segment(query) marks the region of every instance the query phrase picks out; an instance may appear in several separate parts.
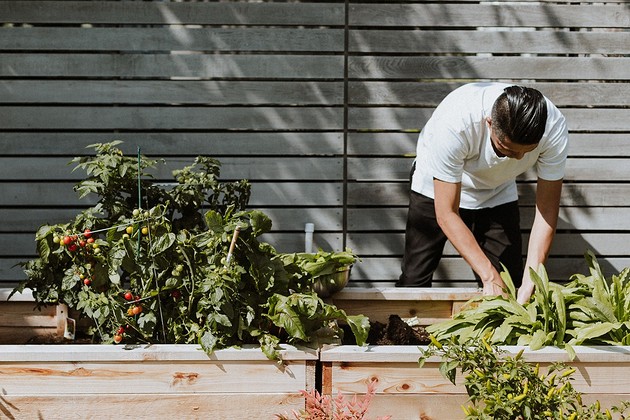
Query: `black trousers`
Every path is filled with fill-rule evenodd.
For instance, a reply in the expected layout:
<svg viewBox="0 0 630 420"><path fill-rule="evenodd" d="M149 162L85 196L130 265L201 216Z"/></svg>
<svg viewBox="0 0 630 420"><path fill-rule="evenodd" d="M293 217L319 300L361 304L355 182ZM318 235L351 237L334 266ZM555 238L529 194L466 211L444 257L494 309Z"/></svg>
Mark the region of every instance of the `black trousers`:
<svg viewBox="0 0 630 420"><path fill-rule="evenodd" d="M433 274L440 261L447 238L437 223L433 199L411 191L409 209L406 226L405 249L402 264L402 272L396 286L403 287L431 287ZM499 272L503 271L501 264L505 265L516 287L521 285L524 266L522 252L522 240L520 230L520 218L518 204L516 201L494 207L474 210L466 209L459 209L460 215L465 224L469 227L484 253ZM475 274L480 285L480 278Z"/></svg>

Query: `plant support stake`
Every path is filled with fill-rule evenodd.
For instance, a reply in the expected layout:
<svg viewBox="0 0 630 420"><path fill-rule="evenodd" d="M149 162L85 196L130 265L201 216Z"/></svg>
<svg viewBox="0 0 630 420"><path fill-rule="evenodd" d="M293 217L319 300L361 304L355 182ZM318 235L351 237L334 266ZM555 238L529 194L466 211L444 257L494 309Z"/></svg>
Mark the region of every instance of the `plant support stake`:
<svg viewBox="0 0 630 420"><path fill-rule="evenodd" d="M232 257L236 242L240 231L240 227L238 225L235 229L231 242L228 253L226 259L226 266L229 265L230 261Z"/></svg>
<svg viewBox="0 0 630 420"><path fill-rule="evenodd" d="M141 209L142 205L141 204L141 150L140 146L137 146L137 178L138 200L138 209ZM140 252L140 239L139 234L138 232L137 251L136 258L137 258Z"/></svg>

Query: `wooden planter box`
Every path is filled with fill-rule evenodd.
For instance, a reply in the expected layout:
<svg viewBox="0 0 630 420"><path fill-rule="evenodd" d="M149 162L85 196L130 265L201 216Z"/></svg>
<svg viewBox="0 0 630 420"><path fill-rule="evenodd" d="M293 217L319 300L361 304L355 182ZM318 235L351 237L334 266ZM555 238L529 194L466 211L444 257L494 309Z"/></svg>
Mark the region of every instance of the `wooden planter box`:
<svg viewBox="0 0 630 420"><path fill-rule="evenodd" d="M451 319L452 315L460 311L464 304L471 299L481 296L481 290L474 288L366 288L349 286L331 296L332 303L350 315L362 314L369 317L371 321L386 323L390 315L395 314L403 318L415 318L418 324L424 326Z"/></svg>
<svg viewBox="0 0 630 420"><path fill-rule="evenodd" d="M377 392L369 411L371 417L393 415L393 419L458 419L464 417L460 406L466 404L468 396L463 385L454 386L438 372L440 358L430 358L422 368L417 367L420 354L418 346L340 346L323 350L320 355L322 366L322 388L324 394L335 395L339 392L362 395L366 394L366 384L373 380L378 381ZM573 384L576 389L582 393L585 403L600 401L603 407L610 407L624 400L630 400L630 347L614 346L576 347L577 358L570 362L566 351L553 347L549 347L534 352L525 348L524 357L533 363L540 363L542 369L552 361L564 361L576 368ZM507 346L508 354L516 354L523 347Z"/></svg>
<svg viewBox="0 0 630 420"><path fill-rule="evenodd" d="M318 356L316 350L283 346L281 363L268 360L257 347L220 350L209 356L196 345L160 345L140 346L71 344L67 345L0 345L0 382L2 389L1 412L9 418L123 418L132 415L138 418L154 418L271 419L276 414L304 408L305 400L298 392L303 389L310 390L315 386L315 367Z"/></svg>
<svg viewBox="0 0 630 420"><path fill-rule="evenodd" d="M0 344L23 344L39 337L54 336L63 337L64 331L66 327L67 309L65 305L48 306L39 310L35 309L35 303L30 292L26 291L22 294L15 294L7 301L12 289L1 288L0 291Z"/></svg>

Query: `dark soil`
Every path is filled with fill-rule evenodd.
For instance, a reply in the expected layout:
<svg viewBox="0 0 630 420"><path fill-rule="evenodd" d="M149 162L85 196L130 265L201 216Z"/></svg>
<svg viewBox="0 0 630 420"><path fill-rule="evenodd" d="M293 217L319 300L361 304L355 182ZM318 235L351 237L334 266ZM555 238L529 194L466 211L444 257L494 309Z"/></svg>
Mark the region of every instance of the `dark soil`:
<svg viewBox="0 0 630 420"><path fill-rule="evenodd" d="M384 324L378 321L370 322L370 330L367 342L371 345L425 345L430 343L429 335L423 327L419 326L410 326L403 320L399 316L394 314L389 316L388 324ZM344 334L344 340L343 344L355 344L353 334L349 331Z"/></svg>
<svg viewBox="0 0 630 420"><path fill-rule="evenodd" d="M28 340L25 344L93 344L90 337L76 337L75 340L69 340L55 333L45 334L46 335L35 336Z"/></svg>

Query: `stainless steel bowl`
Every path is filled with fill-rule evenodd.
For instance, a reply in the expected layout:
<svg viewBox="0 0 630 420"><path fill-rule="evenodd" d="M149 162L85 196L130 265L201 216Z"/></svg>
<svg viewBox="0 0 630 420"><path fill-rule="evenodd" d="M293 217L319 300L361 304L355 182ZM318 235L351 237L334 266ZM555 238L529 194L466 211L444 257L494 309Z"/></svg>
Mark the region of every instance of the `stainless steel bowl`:
<svg viewBox="0 0 630 420"><path fill-rule="evenodd" d="M351 269L351 265L339 271L330 274L324 275L314 278L314 282L313 286L314 290L322 299L330 296L344 288L348 284Z"/></svg>

